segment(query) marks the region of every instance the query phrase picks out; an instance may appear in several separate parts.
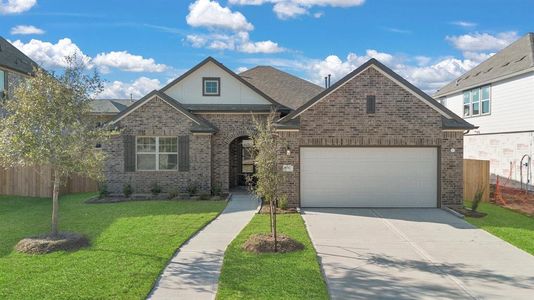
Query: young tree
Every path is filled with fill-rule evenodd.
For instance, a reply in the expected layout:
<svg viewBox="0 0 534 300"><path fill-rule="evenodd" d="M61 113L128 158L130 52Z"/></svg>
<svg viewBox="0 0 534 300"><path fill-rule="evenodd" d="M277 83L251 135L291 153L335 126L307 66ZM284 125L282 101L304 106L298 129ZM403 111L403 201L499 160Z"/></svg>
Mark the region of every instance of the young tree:
<svg viewBox="0 0 534 300"><path fill-rule="evenodd" d="M51 236L58 236L58 230L59 190L63 179L73 173L78 173L98 180L102 175L104 156L102 152L95 149L96 143L101 143L107 134L104 128L97 128L89 116L90 108L90 102L93 96L102 91L103 86L99 76L95 71L92 75L86 74L85 69L75 56L66 57L67 67L59 74L52 74L40 69L34 70L33 76L23 81L14 88L13 98L5 101L1 104L7 115L5 118L0 118L0 165L4 167L29 166L39 166L46 165L51 166L53 173L52 217Z"/></svg>
<svg viewBox="0 0 534 300"><path fill-rule="evenodd" d="M283 182L283 174L279 168L278 159L280 150L282 146L279 139L277 137L277 133L273 123L276 116L273 111L267 118L267 120L259 120L254 117L254 122L255 126L254 130L250 135L253 142L254 160L256 170L254 175L255 183L254 190L255 194L265 201L269 203L270 210L271 233L274 240L274 251L277 252L277 231L276 214L277 204L280 197L280 187Z"/></svg>

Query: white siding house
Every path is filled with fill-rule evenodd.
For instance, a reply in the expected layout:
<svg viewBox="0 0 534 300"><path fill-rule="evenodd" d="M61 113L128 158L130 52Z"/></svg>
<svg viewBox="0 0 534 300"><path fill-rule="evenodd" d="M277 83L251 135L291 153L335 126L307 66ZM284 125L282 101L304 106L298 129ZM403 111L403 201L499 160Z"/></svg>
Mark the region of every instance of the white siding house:
<svg viewBox="0 0 534 300"><path fill-rule="evenodd" d="M534 33L529 33L481 64L439 90L434 96L452 111L479 128L466 133L464 141L464 158L490 160L490 169L493 176L498 175L506 179L510 177L513 183L519 183L522 172L525 183L527 167L534 171L530 165L520 164L524 155L534 156ZM523 163L527 162L525 157Z"/></svg>

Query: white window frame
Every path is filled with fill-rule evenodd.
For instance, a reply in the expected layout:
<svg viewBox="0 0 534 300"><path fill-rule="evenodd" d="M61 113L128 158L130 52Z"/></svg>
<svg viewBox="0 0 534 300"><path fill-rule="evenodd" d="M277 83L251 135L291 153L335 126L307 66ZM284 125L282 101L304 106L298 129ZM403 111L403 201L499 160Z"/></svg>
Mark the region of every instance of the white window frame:
<svg viewBox="0 0 534 300"><path fill-rule="evenodd" d="M203 79L202 77L203 83L203 96L220 96L221 92L220 82L220 78L216 77L204 77ZM217 91L215 92L208 92L207 89L207 83L213 83L211 82L216 83L217 89Z"/></svg>
<svg viewBox="0 0 534 300"><path fill-rule="evenodd" d="M135 165L136 171L150 172L159 171L178 171L178 163L179 159L178 154L178 138L173 136L136 136L135 143ZM138 154L155 155L155 169L138 169ZM156 152L138 152L138 138L155 138L156 144L155 148ZM172 169L160 169L159 164L160 155L168 155L170 154L174 154L177 156L177 160L176 167ZM159 152L159 146L160 138L172 138L176 139L177 147L176 152Z"/></svg>
<svg viewBox="0 0 534 300"><path fill-rule="evenodd" d="M467 90L462 93L462 107L463 117L466 118L477 117L481 116L490 115L492 110L491 97L492 92L491 85L485 85L473 89ZM473 108L473 104L477 102L473 102L473 91L478 90L479 96L478 102L479 108L479 113L474 115ZM483 100L483 94L482 89L488 87L488 98ZM483 106L483 102L487 102L489 107L488 112L484 113L482 108ZM464 103L465 93L469 93L469 103ZM464 110L465 105L469 105L469 110L468 114L465 114L465 108Z"/></svg>

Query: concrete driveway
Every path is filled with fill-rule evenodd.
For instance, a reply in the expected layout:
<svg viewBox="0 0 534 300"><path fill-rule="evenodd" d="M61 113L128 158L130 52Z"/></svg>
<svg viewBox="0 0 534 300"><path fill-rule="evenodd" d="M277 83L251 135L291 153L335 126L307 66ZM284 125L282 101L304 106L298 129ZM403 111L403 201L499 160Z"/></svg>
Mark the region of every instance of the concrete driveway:
<svg viewBox="0 0 534 300"><path fill-rule="evenodd" d="M475 227L445 211L438 209L305 209L303 215L311 238L319 256L332 299L534 299L534 257L488 233Z"/></svg>

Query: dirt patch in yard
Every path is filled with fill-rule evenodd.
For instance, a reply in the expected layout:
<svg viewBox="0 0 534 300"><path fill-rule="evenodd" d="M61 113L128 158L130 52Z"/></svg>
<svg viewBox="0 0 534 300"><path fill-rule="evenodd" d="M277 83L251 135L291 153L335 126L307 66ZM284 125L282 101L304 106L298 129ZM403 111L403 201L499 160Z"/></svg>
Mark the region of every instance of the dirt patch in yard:
<svg viewBox="0 0 534 300"><path fill-rule="evenodd" d="M487 214L482 212L474 211L473 211L470 209L464 207L462 208L458 208L452 207L451 209L465 216L475 218L481 218L486 216Z"/></svg>
<svg viewBox="0 0 534 300"><path fill-rule="evenodd" d="M495 185L491 185L490 202L501 206L507 208L526 214L530 216L534 216L534 192L525 193L525 191L515 188L503 186L500 186L500 191L501 197L496 196L495 189Z"/></svg>
<svg viewBox="0 0 534 300"><path fill-rule="evenodd" d="M271 234L257 234L250 236L248 240L244 243L243 248L246 251L256 253L273 253L275 248L274 247L274 240ZM283 253L299 251L304 249L304 245L301 243L287 236L283 235L279 235L277 239L277 248L278 252Z"/></svg>
<svg viewBox="0 0 534 300"><path fill-rule="evenodd" d="M56 236L52 236L48 234L39 236L26 238L18 242L15 248L18 252L29 254L44 254L59 251L74 251L86 247L90 245L88 238L80 234L68 232L62 232Z"/></svg>

